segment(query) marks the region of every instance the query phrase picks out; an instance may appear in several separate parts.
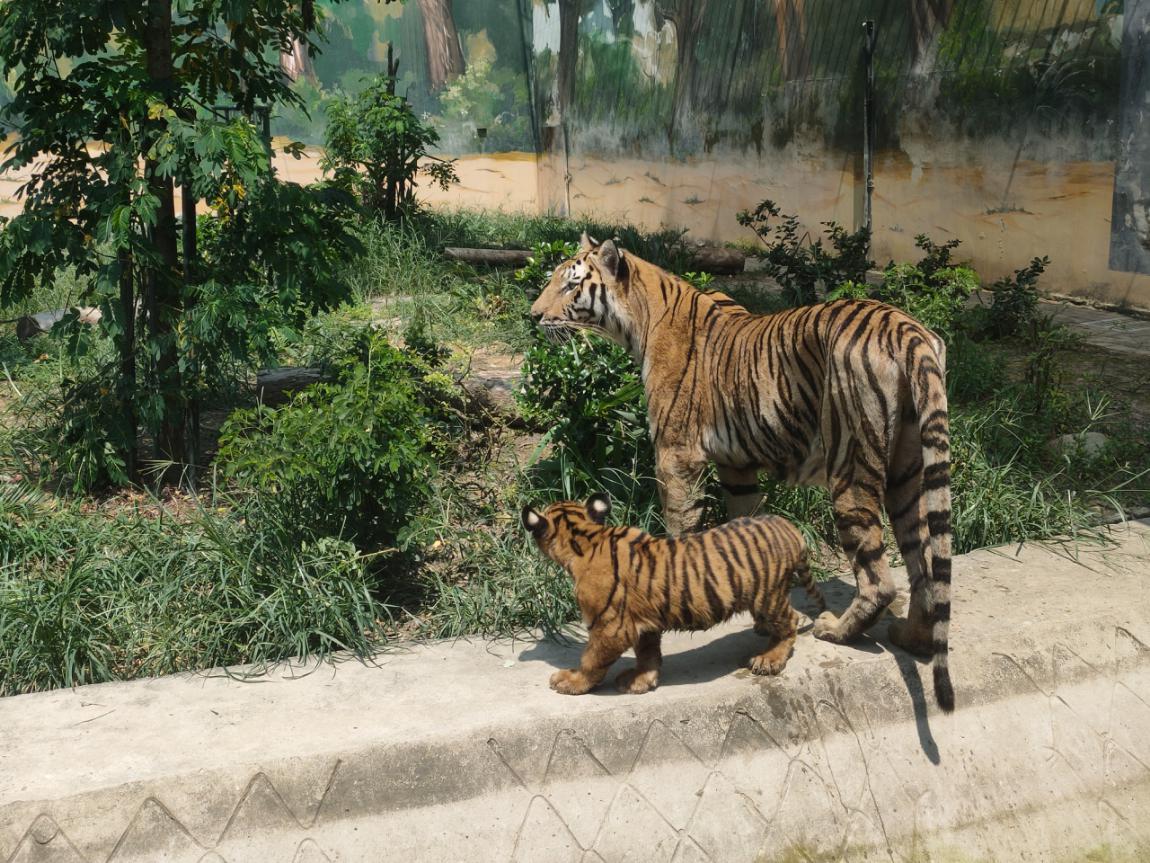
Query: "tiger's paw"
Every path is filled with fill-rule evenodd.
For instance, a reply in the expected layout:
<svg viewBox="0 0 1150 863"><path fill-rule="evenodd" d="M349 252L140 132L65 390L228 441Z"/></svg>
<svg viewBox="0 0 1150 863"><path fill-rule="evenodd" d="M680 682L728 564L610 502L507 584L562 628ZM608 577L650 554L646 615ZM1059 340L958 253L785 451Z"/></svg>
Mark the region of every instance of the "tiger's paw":
<svg viewBox="0 0 1150 863"><path fill-rule="evenodd" d="M785 668L789 657L786 655L774 654L774 650L766 652L752 657L748 664L749 669L756 675L773 676L780 674Z"/></svg>
<svg viewBox="0 0 1150 863"><path fill-rule="evenodd" d="M617 676L615 681L617 689L621 692L633 694L642 694L657 688L659 672L655 670L649 670L641 672L637 669L629 669L622 672Z"/></svg>
<svg viewBox="0 0 1150 863"><path fill-rule="evenodd" d="M572 695L580 695L590 691L592 685L578 669L556 671L550 678L550 687L561 694Z"/></svg>
<svg viewBox="0 0 1150 863"><path fill-rule="evenodd" d="M815 619L812 630L814 637L834 643L842 643L843 639L840 633L839 623L839 619L832 611L824 611Z"/></svg>
<svg viewBox="0 0 1150 863"><path fill-rule="evenodd" d="M910 620L896 619L891 622L888 628L888 638L894 645L912 654L927 657L933 655L933 641L930 627L914 626Z"/></svg>

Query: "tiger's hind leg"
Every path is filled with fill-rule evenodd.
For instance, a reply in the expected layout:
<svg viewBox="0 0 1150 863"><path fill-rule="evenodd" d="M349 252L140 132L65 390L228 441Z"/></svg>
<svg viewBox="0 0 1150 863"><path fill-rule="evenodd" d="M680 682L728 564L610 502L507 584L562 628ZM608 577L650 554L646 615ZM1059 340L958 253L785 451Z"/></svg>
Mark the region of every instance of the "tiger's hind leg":
<svg viewBox="0 0 1150 863"><path fill-rule="evenodd" d="M767 650L751 658L748 665L751 671L758 675L778 675L783 671L793 650L797 635L799 618L789 601L789 573L779 577L778 583L771 586L760 607L754 609L754 631L758 634L772 638L772 646Z"/></svg>
<svg viewBox="0 0 1150 863"><path fill-rule="evenodd" d="M923 467L921 437L917 424L906 424L903 428L891 477L887 486L886 507L894 535L905 562L910 584L910 602L907 620L896 619L890 624L888 635L893 644L909 652L928 656L933 654L933 643L931 613L930 553L926 503L923 493Z"/></svg>
<svg viewBox="0 0 1150 863"><path fill-rule="evenodd" d="M661 644L661 632L645 632L640 634L635 645L636 667L622 672L616 677L616 685L619 691L634 694L643 694L657 687L662 663Z"/></svg>
<svg viewBox="0 0 1150 863"><path fill-rule="evenodd" d="M831 611L824 612L816 619L813 631L814 637L837 643L846 642L856 637L875 623L897 594L888 567L881 520L883 501L883 470L861 462L852 466L845 476L833 476L831 481L835 518L841 544L850 561L856 577L857 594L843 614L837 618Z"/></svg>

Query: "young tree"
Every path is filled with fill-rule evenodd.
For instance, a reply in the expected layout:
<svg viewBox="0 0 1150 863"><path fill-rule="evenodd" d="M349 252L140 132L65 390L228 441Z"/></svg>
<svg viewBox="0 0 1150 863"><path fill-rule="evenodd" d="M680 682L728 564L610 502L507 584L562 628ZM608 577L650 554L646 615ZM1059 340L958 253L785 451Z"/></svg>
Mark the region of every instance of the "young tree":
<svg viewBox="0 0 1150 863"><path fill-rule="evenodd" d="M21 299L68 267L86 285L84 302L102 307L104 332L114 340L120 360L94 390L112 400L108 405L77 401L79 414L100 450L91 481L123 481L134 475L138 424L153 436L158 459L182 463L195 461L184 445L204 376L221 367L220 351L242 359L266 349L266 321L277 311L332 299L314 294L313 284L330 293L331 281L313 278L324 219L316 219L317 194L275 182L266 146L250 119L258 110L298 101L278 66L278 54L297 41L314 50L303 10L292 0L124 0L5 0L0 6L0 67L15 70L14 97L2 116L19 134L3 167L33 170L23 189L24 209L0 232L0 306ZM213 201L218 215L214 256L196 254L194 201ZM248 261L261 261L260 273L220 266L218 251L241 242ZM184 191L182 243L174 198L177 187ZM223 102L237 110L235 119L212 111ZM71 345L78 354L85 346L76 338ZM337 229L329 241L345 241Z"/></svg>
<svg viewBox="0 0 1150 863"><path fill-rule="evenodd" d="M458 180L454 167L454 161L431 156L427 150L439 141L438 133L420 120L406 99L395 94L395 65L389 60L390 74L379 77L356 96L335 99L329 108L323 168L334 173L337 185L358 192L367 210L390 220L396 219L413 205L417 174L422 173L444 189Z"/></svg>

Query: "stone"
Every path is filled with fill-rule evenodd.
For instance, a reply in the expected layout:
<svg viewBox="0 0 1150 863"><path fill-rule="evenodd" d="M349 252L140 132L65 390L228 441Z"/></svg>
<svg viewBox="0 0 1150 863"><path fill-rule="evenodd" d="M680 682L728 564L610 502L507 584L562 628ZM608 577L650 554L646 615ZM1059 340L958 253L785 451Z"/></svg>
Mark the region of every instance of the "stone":
<svg viewBox="0 0 1150 863"><path fill-rule="evenodd" d="M1109 440L1108 436L1099 432L1090 431L1074 434L1065 434L1052 439L1046 445L1048 453L1054 457L1073 456L1081 454L1089 458L1093 458L1102 452Z"/></svg>

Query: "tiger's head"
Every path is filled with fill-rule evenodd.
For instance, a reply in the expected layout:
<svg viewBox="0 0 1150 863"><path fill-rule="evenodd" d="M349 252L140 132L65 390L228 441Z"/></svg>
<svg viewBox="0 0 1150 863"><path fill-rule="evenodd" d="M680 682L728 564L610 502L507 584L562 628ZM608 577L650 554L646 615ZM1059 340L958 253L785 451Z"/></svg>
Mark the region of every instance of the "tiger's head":
<svg viewBox="0 0 1150 863"><path fill-rule="evenodd" d="M629 346L631 314L627 304L628 257L611 239L598 244L584 232L579 251L574 258L564 261L553 270L549 282L532 306L530 314L553 342L564 342L578 329L592 330L622 345Z"/></svg>
<svg viewBox="0 0 1150 863"><path fill-rule="evenodd" d="M583 505L575 501L566 501L553 504L540 513L529 505L523 507L521 514L522 522L544 555L562 566L567 566L573 558L584 555L590 548L590 539L600 526L604 525L611 509L610 497L604 493L594 494Z"/></svg>

